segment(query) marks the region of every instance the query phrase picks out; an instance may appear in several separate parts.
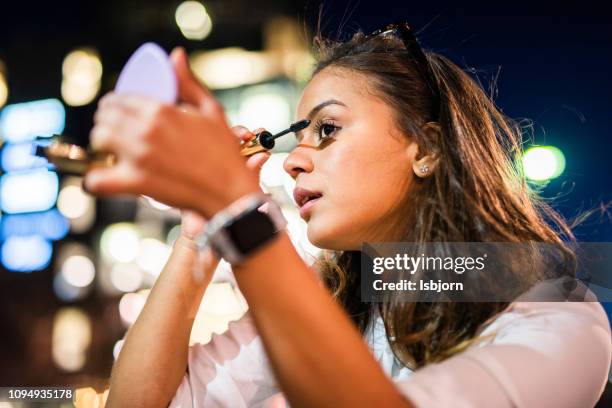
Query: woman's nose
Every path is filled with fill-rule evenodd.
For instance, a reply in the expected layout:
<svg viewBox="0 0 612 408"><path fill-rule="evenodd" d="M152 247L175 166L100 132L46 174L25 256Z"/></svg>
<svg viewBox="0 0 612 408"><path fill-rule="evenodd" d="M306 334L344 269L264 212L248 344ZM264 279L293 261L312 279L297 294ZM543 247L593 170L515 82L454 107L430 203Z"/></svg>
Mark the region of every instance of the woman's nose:
<svg viewBox="0 0 612 408"><path fill-rule="evenodd" d="M309 154L304 150L307 150L303 147L298 146L287 156L283 164L284 170L295 180L299 174L303 172L311 172L313 168L313 164L312 159Z"/></svg>

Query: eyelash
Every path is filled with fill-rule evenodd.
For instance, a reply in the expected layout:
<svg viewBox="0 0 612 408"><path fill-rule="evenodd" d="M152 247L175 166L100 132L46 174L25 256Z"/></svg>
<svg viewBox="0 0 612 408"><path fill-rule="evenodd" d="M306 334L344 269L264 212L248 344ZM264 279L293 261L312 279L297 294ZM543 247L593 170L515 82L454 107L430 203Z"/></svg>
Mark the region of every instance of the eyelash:
<svg viewBox="0 0 612 408"><path fill-rule="evenodd" d="M328 121L320 120L319 118L315 124L313 130L317 136L319 143L320 143L331 138L332 138L334 133L341 129L341 127L337 126L332 123ZM334 130L330 135L326 136L322 136L321 133L321 129L322 131L324 126L329 126L333 128Z"/></svg>

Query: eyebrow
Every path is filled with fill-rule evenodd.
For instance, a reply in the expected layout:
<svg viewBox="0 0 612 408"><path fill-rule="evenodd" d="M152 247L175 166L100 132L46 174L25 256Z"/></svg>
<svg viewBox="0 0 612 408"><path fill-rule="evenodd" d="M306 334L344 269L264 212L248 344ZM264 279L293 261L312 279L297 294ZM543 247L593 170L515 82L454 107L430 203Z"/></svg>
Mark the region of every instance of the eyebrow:
<svg viewBox="0 0 612 408"><path fill-rule="evenodd" d="M347 105L340 101L336 99L329 99L317 105L313 108L311 110L308 114L306 118L307 119L312 120L312 119L318 112L324 108L329 105L339 105L345 107L347 107ZM301 131L297 131L299 132L295 132L296 135L299 139Z"/></svg>

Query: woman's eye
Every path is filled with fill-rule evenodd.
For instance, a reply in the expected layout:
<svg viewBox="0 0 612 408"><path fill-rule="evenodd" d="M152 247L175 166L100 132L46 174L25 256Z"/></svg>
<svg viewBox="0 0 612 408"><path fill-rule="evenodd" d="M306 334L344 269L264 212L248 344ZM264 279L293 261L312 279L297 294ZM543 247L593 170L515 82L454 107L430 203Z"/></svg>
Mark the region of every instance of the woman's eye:
<svg viewBox="0 0 612 408"><path fill-rule="evenodd" d="M320 140L324 140L330 137L338 128L339 127L329 124L323 124L320 126L319 133L318 131Z"/></svg>

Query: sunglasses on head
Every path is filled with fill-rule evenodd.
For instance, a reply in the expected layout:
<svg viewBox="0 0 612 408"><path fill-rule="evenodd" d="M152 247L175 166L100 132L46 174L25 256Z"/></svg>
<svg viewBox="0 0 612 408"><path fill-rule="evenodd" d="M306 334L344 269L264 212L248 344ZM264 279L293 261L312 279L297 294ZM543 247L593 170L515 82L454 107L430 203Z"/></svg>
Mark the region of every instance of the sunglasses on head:
<svg viewBox="0 0 612 408"><path fill-rule="evenodd" d="M423 50L417 40L411 28L407 22L400 22L388 24L382 28L376 30L365 37L364 42L374 37L381 36L388 36L393 35L400 39L406 49L414 58L415 64L420 74L427 84L433 96L433 105L432 120L437 121L439 113L440 95L439 88L435 79L429 62Z"/></svg>

